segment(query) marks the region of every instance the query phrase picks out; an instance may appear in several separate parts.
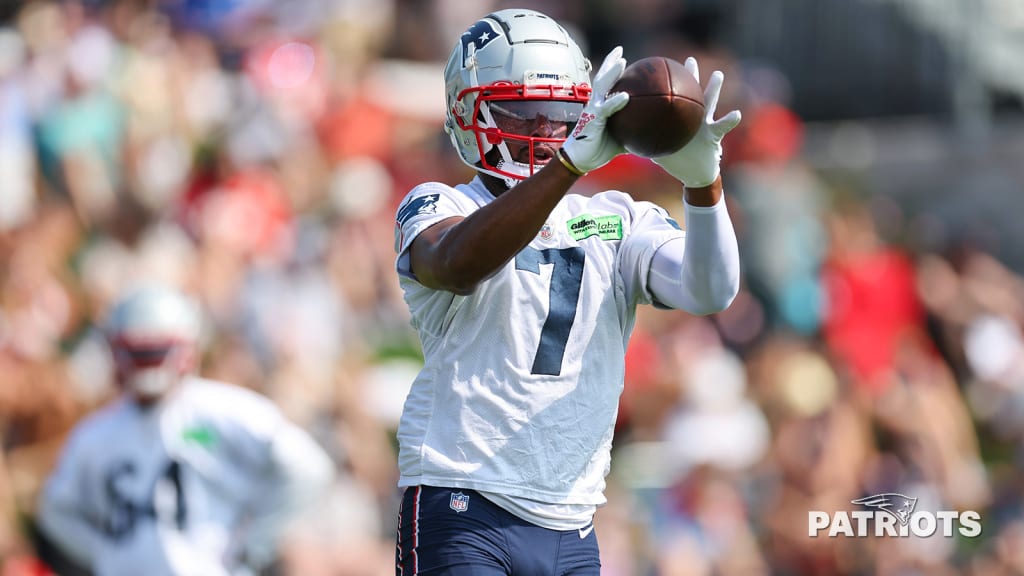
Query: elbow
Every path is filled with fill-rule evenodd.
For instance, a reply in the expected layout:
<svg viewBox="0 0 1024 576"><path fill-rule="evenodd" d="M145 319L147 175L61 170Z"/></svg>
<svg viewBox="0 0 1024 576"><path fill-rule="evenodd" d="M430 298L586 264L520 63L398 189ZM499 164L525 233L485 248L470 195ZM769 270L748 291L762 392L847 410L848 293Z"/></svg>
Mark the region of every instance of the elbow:
<svg viewBox="0 0 1024 576"><path fill-rule="evenodd" d="M333 461L327 453L321 450L316 462L312 467L311 476L312 479L311 484L315 490L325 494L338 479L337 470Z"/></svg>
<svg viewBox="0 0 1024 576"><path fill-rule="evenodd" d="M56 534L60 532L59 528L63 524L67 523L70 515L70 511L59 505L52 495L44 491L38 502L35 519L38 526L43 533L52 538Z"/></svg>
<svg viewBox="0 0 1024 576"><path fill-rule="evenodd" d="M706 302L699 306L694 307L687 311L691 313L691 314L699 316L707 316L719 313L725 311L731 303L731 300L723 300L720 302L716 301Z"/></svg>
<svg viewBox="0 0 1024 576"><path fill-rule="evenodd" d="M711 314L723 312L728 309L737 297L740 289L740 279L738 274L728 276L722 281L714 292L715 296L711 299L710 306L712 310Z"/></svg>
<svg viewBox="0 0 1024 576"><path fill-rule="evenodd" d="M296 502L300 509L307 508L323 502L329 497L332 487L338 479L336 469L332 461L325 455L307 463L306 469L296 475L295 484L292 488Z"/></svg>
<svg viewBox="0 0 1024 576"><path fill-rule="evenodd" d="M445 291L453 293L459 296L468 296L474 293L481 280L479 280L467 275L455 272L449 267L440 267L430 273L421 273L415 275L416 280L422 285L432 289Z"/></svg>
<svg viewBox="0 0 1024 576"><path fill-rule="evenodd" d="M74 543L76 539L73 532L69 533L77 523L72 512L60 509L52 503L44 499L40 504L39 509L35 518L40 537L43 538L61 554L73 559L77 562L85 562L87 559L74 549Z"/></svg>
<svg viewBox="0 0 1024 576"><path fill-rule="evenodd" d="M738 274L729 274L724 276L710 278L699 297L694 298L696 305L688 311L696 315L705 316L722 312L729 308L739 293L740 281Z"/></svg>
<svg viewBox="0 0 1024 576"><path fill-rule="evenodd" d="M459 296L468 296L473 294L484 279L473 267L471 262L461 262L455 259L446 259L441 264L435 277L436 283L435 287L455 294Z"/></svg>
<svg viewBox="0 0 1024 576"><path fill-rule="evenodd" d="M474 293L479 285L480 281L478 280L460 277L453 277L438 283L437 288L450 292L458 296L469 296Z"/></svg>
<svg viewBox="0 0 1024 576"><path fill-rule="evenodd" d="M719 295L712 304L717 308L716 313L726 310L738 296L740 289L740 278L738 270L733 273L728 274L723 278L719 289L717 292Z"/></svg>
<svg viewBox="0 0 1024 576"><path fill-rule="evenodd" d="M444 289L458 296L469 296L474 293L479 283L466 283L464 284L452 284Z"/></svg>
<svg viewBox="0 0 1024 576"><path fill-rule="evenodd" d="M721 293L709 302L706 310L703 315L717 314L727 310L735 299L738 293L738 289L728 293Z"/></svg>

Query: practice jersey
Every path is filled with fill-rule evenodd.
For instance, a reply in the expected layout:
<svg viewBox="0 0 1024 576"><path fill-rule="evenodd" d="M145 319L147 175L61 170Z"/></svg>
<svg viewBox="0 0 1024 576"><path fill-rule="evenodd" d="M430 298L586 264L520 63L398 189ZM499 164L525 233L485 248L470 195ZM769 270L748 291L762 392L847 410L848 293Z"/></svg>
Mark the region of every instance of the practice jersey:
<svg viewBox="0 0 1024 576"><path fill-rule="evenodd" d="M323 490L330 477L330 461L309 437L289 423L268 399L239 387L191 377L159 404L147 409L123 398L92 416L75 429L63 451L61 461L46 485L40 508L40 526L71 558L91 568L97 576L223 576L249 573L239 562L245 547L259 543L245 539L267 537L262 546L273 548L275 541L268 537L278 527L263 525L264 534L246 533L246 525L256 518L270 516L291 504L281 486L298 477L307 480L306 490Z"/></svg>
<svg viewBox="0 0 1024 576"><path fill-rule="evenodd" d="M619 398L623 387L625 350L634 324L636 305L654 301L646 282L651 259L658 246L685 235L664 209L613 190L590 197L568 193L556 206L534 240L467 297L422 286L409 268L409 248L415 237L429 226L452 216L466 216L495 199L479 179L454 188L440 183L424 183L411 191L396 211L396 266L413 325L420 338L426 362L407 396L398 431L400 486L425 485L461 487L552 504L603 505L605 478L610 468L610 451Z"/></svg>

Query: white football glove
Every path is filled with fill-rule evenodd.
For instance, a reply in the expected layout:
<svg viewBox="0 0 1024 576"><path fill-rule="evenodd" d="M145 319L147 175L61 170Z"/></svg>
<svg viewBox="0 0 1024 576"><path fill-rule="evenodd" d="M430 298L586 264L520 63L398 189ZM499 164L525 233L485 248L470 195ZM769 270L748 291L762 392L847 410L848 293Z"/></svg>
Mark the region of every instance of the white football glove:
<svg viewBox="0 0 1024 576"><path fill-rule="evenodd" d="M608 135L606 128L608 118L627 104L629 99L629 93L621 92L608 95L609 91L621 77L626 66L626 62L622 55L622 47L615 48L608 54L593 80L593 91L571 135L562 145L562 152L579 171L585 173L600 167L612 160L615 156L625 153L625 149Z"/></svg>
<svg viewBox="0 0 1024 576"><path fill-rule="evenodd" d="M727 133L737 126L741 119L740 110L734 110L716 121L714 117L724 76L721 71L714 71L710 77L704 92L705 110L704 122L698 132L688 144L678 151L670 155L652 159L655 163L661 166L664 170L690 188L697 188L710 185L718 178L722 153L722 140ZM689 56L684 63L685 68L699 81L699 70L696 60Z"/></svg>

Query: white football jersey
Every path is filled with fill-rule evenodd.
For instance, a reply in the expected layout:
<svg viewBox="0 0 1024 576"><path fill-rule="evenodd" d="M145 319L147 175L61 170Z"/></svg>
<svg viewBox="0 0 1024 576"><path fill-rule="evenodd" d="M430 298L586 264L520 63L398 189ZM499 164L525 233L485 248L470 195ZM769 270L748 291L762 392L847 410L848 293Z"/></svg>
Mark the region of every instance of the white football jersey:
<svg viewBox="0 0 1024 576"><path fill-rule="evenodd" d="M530 244L467 297L419 285L410 269L408 250L414 238L427 227L451 216L466 216L495 199L479 179L454 188L440 183L425 183L412 190L398 208L396 219L396 270L425 354L425 365L412 385L398 430L400 487L421 484L467 488L552 504L601 505L620 393L623 387L625 349L634 324L636 304L653 302L646 282L653 253L665 242L685 235L664 209L613 190L589 197L567 193Z"/></svg>
<svg viewBox="0 0 1024 576"><path fill-rule="evenodd" d="M46 484L38 515L41 527L70 557L92 569L97 576L224 576L246 573L237 561L243 549L252 546L274 547L277 530L287 515L274 519L273 514L290 510L295 503L293 491L308 490L310 498L327 488L333 468L326 454L306 434L287 421L271 401L243 388L190 377L163 402L146 410L123 398L91 416L72 432L57 468Z"/></svg>

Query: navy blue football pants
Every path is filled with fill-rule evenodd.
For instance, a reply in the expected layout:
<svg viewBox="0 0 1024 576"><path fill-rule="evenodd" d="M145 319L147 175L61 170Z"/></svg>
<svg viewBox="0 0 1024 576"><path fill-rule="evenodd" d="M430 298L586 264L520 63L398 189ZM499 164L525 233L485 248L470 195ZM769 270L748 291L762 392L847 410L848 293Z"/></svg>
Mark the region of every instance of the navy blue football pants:
<svg viewBox="0 0 1024 576"><path fill-rule="evenodd" d="M523 520L494 504L473 490L416 486L405 489L400 509L396 553L396 576L600 576L599 549L592 525L580 530L561 531L544 528Z"/></svg>

